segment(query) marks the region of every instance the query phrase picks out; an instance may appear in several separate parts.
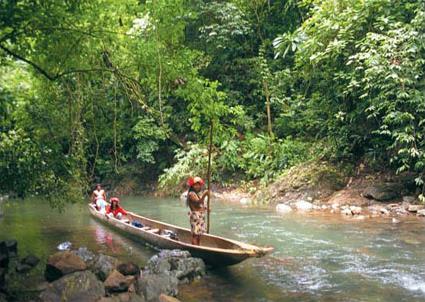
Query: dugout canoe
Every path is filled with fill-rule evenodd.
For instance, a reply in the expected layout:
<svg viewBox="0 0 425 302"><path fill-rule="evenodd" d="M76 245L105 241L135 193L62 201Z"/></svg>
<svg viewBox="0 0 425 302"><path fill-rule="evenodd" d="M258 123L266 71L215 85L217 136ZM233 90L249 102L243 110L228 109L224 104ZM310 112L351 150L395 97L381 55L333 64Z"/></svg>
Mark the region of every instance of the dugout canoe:
<svg viewBox="0 0 425 302"><path fill-rule="evenodd" d="M108 218L103 214L96 210L94 206L89 205L90 212L93 217L105 224L113 227L133 236L131 237L149 244L161 249L179 249L189 251L193 257L202 258L208 265L215 266L227 266L239 263L249 258L257 257L257 258L265 256L273 251L273 247L259 247L241 242L209 234L202 235L201 240L201 246L191 245L191 231L188 229L169 224L138 215L132 212L128 212L127 219L120 220L113 218ZM137 221L145 226L141 228L137 227L131 224L132 221ZM177 235L177 239L173 239L168 235L170 231Z"/></svg>

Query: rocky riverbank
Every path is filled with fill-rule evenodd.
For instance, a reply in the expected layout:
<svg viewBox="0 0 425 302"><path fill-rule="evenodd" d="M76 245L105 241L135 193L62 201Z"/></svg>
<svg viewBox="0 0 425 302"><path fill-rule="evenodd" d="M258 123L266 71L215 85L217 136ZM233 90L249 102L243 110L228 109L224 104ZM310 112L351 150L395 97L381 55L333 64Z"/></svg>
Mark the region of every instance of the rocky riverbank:
<svg viewBox="0 0 425 302"><path fill-rule="evenodd" d="M241 188L214 193L214 198L235 202L245 205L263 205L275 208L278 213L286 214L295 211L306 213L312 213L316 212L340 214L346 217L352 217L356 219L363 219L379 217L393 217L408 216L425 217L425 206L419 201L417 187L415 183L415 175L408 173L397 175L390 173L374 172L361 165L353 172L349 173L340 168L333 166L326 162L320 163L314 162L292 168L271 184L265 187L255 187L248 190Z"/></svg>
<svg viewBox="0 0 425 302"><path fill-rule="evenodd" d="M102 254L96 254L84 247L73 250L60 251L48 257L45 268L43 270L45 281L38 284L24 284L19 295L8 284L12 283L16 272L20 274L27 273L39 266L40 259L32 254L22 258L18 258L17 241L0 241L0 301L30 301L49 302L66 301L91 302L95 301L104 302L119 302L123 301L130 302L176 302L179 284L186 284L205 276L205 263L200 259L191 257L190 252L177 250L164 250L150 259L145 267L141 268L138 264L130 262L120 263L116 258ZM28 287L28 294L21 293L27 290Z"/></svg>

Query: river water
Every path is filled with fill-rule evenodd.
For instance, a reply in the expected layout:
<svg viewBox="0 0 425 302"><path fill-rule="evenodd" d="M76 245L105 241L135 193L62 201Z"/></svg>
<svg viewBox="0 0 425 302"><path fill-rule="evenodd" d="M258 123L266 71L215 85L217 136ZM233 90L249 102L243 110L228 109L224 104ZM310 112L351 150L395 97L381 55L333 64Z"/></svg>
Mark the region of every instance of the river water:
<svg viewBox="0 0 425 302"><path fill-rule="evenodd" d="M232 267L209 271L206 278L180 288L179 298L184 301L377 301L425 301L425 220L415 219L403 219L398 223L392 223L391 219L378 219L362 221L342 218L337 215L303 215L295 213L281 216L271 210L254 208L219 202L214 202L211 217L212 233L258 245L273 245L276 251L268 257L249 260ZM17 238L21 255L32 252L44 258L54 252L58 244L64 241L71 241L75 247L82 246L118 257L123 260L131 260L142 265L156 252L151 248L133 241L92 219L89 215L85 205L71 205L66 207L62 213L52 210L45 202L34 200L8 201L1 206L4 216L0 218L0 239ZM121 200L124 207L137 213L177 225L188 227L187 210L182 202L175 199L161 199L142 197L126 197Z"/></svg>

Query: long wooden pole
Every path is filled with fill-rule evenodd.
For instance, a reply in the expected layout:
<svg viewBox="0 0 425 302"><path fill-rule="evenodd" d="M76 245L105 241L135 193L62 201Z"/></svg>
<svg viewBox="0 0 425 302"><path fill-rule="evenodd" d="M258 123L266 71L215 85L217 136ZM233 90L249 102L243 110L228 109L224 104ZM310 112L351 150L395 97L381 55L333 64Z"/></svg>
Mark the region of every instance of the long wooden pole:
<svg viewBox="0 0 425 302"><path fill-rule="evenodd" d="M211 119L210 124L210 132L209 139L208 158L207 178L208 186L208 193L207 212L207 233L209 233L210 227L210 210L211 190L211 160L212 156L213 136L213 122Z"/></svg>

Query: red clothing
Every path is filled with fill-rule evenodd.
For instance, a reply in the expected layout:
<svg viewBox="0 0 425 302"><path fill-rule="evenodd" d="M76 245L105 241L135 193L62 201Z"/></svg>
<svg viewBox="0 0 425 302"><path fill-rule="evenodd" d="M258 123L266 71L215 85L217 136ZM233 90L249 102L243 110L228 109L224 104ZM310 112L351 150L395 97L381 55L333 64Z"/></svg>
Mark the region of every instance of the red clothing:
<svg viewBox="0 0 425 302"><path fill-rule="evenodd" d="M114 209L116 210L112 210L110 205L109 205L106 210L106 214L108 214L112 213L114 216L115 218L120 212L123 215L127 215L127 213L122 207L118 206Z"/></svg>

